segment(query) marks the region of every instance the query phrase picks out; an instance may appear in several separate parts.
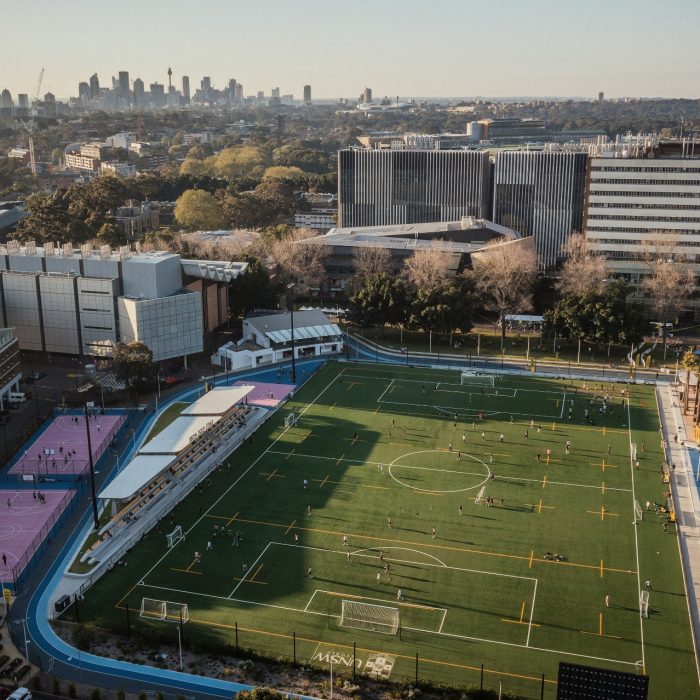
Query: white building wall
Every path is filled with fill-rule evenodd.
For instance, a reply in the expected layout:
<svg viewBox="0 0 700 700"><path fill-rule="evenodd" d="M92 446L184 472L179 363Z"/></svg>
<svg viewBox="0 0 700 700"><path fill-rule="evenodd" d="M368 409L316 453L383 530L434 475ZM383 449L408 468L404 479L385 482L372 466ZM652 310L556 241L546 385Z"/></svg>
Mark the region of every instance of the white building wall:
<svg viewBox="0 0 700 700"><path fill-rule="evenodd" d="M37 274L6 272L1 273L4 293L7 326L13 328L22 349L43 351Z"/></svg>
<svg viewBox="0 0 700 700"><path fill-rule="evenodd" d="M186 292L159 299L143 300L120 297L118 301L120 333L123 342L139 341L148 346L151 350L156 361L203 352L203 323L201 305L201 295L197 292Z"/></svg>
<svg viewBox="0 0 700 700"><path fill-rule="evenodd" d="M52 274L39 276L39 287L41 295L42 314L44 333L44 349L48 352L71 354L80 354L81 350L79 327L76 300L76 277L68 275L58 275Z"/></svg>

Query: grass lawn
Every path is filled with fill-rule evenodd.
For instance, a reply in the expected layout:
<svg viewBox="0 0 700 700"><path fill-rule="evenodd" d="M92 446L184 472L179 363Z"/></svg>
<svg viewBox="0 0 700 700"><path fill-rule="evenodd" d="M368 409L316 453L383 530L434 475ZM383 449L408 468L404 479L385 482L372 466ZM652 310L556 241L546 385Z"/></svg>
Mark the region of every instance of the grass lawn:
<svg viewBox="0 0 700 700"><path fill-rule="evenodd" d="M626 386L631 405L622 407L622 385L587 386L580 382L517 378L461 385L458 372L329 363L198 491L174 510L187 538L168 551L164 532L152 532L128 554L128 566L115 568L86 593L80 618L125 633L127 604L132 626L176 638L174 626L138 617L143 597L189 605L186 644L204 641L240 645L274 657L292 658L295 642L297 661L322 666L334 655L336 672L348 674L355 642L357 669L394 680L410 680L418 677L457 686L477 685L484 664L484 686L538 699L544 673L546 698L554 698L559 660L635 673L642 664L650 676L650 698L698 697L699 689L676 535L651 508L635 526L634 502L664 502L656 404L652 386ZM340 625L343 600L374 620L363 629ZM652 581L649 619L640 619L639 596L646 580ZM298 425L285 431L282 420L293 409L300 417ZM400 633L384 633L398 610ZM633 468L630 444L637 444L640 468ZM494 506L474 502L483 488ZM545 552L563 553L565 562L546 560ZM605 393L609 395L606 413L600 413Z"/></svg>

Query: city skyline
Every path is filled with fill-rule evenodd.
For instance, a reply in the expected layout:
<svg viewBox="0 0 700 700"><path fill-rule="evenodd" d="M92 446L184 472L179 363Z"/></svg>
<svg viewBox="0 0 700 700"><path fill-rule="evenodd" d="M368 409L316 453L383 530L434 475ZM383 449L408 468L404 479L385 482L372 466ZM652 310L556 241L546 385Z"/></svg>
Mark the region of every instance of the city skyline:
<svg viewBox="0 0 700 700"><path fill-rule="evenodd" d="M590 0L585 15L572 20L570 3L536 0L524 6L511 0L490 8L474 2L444 1L431 22L425 21L425 7L414 0L385 2L381 6L358 0L350 10L323 6L315 0L301 0L292 6L268 0L243 7L212 4L211 11L195 13L181 0L154 7L126 0L118 17L82 0L68 0L59 6L41 0L29 6L11 6L5 10L6 27L32 27L32 49L28 52L26 32L8 32L0 49L0 89L32 95L41 67L46 67L42 92L50 91L61 98L77 95L78 83L96 72L105 86L123 70L131 77L167 85L169 66L173 71L173 83L179 85L184 74L197 83L204 76L211 76L213 84L223 88L231 77L244 84L247 96L276 87L300 100L304 84L312 85L314 100L358 96L366 84L372 86L375 97L416 96L596 96L601 89L609 97L697 97L696 69L700 52L692 33L700 22L700 4L687 0L669 0L661 17L651 0L619 0L613 10L601 0ZM99 30L100 51L86 51L86 42L69 39L88 25L76 23L76 18L90 19ZM129 41L129 51L125 55L121 41L147 31L149 41ZM348 11L362 22L348 22ZM432 55L430 47L441 47Z"/></svg>

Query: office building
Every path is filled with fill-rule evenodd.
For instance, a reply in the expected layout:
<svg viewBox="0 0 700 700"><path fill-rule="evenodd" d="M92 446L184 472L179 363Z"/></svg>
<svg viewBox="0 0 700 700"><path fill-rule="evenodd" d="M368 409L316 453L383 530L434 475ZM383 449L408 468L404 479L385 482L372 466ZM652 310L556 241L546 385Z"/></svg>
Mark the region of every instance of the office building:
<svg viewBox="0 0 700 700"><path fill-rule="evenodd" d="M11 93L8 89L3 89L2 93L0 93L0 116L5 117L9 117L13 116L14 105Z"/></svg>
<svg viewBox="0 0 700 700"><path fill-rule="evenodd" d="M0 410L5 410L10 392L21 392L20 384L21 378L19 345L12 328L0 328Z"/></svg>
<svg viewBox="0 0 700 700"><path fill-rule="evenodd" d="M29 98L28 94L20 93L18 96L18 106L15 110L15 116L24 117L28 117L30 114L30 109Z"/></svg>
<svg viewBox="0 0 700 700"><path fill-rule="evenodd" d="M131 95L129 75L128 71L120 71L118 74L118 105L128 108L131 104Z"/></svg>
<svg viewBox="0 0 700 700"><path fill-rule="evenodd" d="M164 85L157 82L150 84L150 95L152 106L157 108L164 107L166 104L165 88Z"/></svg>
<svg viewBox="0 0 700 700"><path fill-rule="evenodd" d="M516 243L530 250L535 246L532 238L523 237L517 232L487 220L480 220L470 217L464 217L459 220L380 226L341 228L331 229L328 234L301 240L297 245L308 245L323 246L327 252L324 262L325 272L323 286L330 296L343 295L348 282L357 272L357 252L365 248L380 248L389 252L392 261L386 272L393 275L400 274L407 260L420 250L442 250L450 257L449 270L453 276L463 269L471 267L471 256L480 251L488 244L498 240L507 243Z"/></svg>
<svg viewBox="0 0 700 700"><path fill-rule="evenodd" d="M645 259L659 241L663 253L685 259L693 264L696 274L700 277L700 141L661 143L654 137L630 137L596 147L590 159L585 225L590 249L605 257L606 265L613 275L621 276L634 285L638 285L649 271ZM697 316L700 309L696 300L688 304Z"/></svg>
<svg viewBox="0 0 700 700"><path fill-rule="evenodd" d="M517 231L524 236L534 236L540 267L544 269L554 267L562 257L562 247L573 231L583 231L584 198L586 178L587 153L556 149L539 151L501 151L496 154L493 187L493 221Z"/></svg>
<svg viewBox="0 0 700 700"><path fill-rule="evenodd" d="M338 153L339 206L338 224L343 227L388 225L438 221L453 221L467 215L485 220L489 215L490 168L488 152L480 151L388 151L348 149Z"/></svg>
<svg viewBox="0 0 700 700"><path fill-rule="evenodd" d="M190 81L189 76L182 76L182 94L186 105L190 103Z"/></svg>
<svg viewBox="0 0 700 700"><path fill-rule="evenodd" d="M369 104L373 102L372 95L372 89L367 87L366 86L360 96L359 100L360 104Z"/></svg>
<svg viewBox="0 0 700 700"><path fill-rule="evenodd" d="M116 341L141 341L148 345L157 361L202 352L204 335L228 320L228 283L246 271L247 264L215 261L182 260L179 255L165 252L133 253L125 246L115 253L107 245L96 251L86 244L76 251L69 243L59 248L50 243L39 249L31 243L22 246L15 240L0 247L0 323L15 329L22 350L97 356L110 356Z"/></svg>
<svg viewBox="0 0 700 700"><path fill-rule="evenodd" d="M79 152L69 152L64 153L64 160L66 168L73 170L95 174L99 173L100 164L100 160L90 156L83 155Z"/></svg>
<svg viewBox="0 0 700 700"><path fill-rule="evenodd" d="M90 100L90 85L86 82L80 82L78 88L78 92L79 100L82 105L86 105Z"/></svg>
<svg viewBox="0 0 700 700"><path fill-rule="evenodd" d="M311 89L311 85L304 85L303 90L303 101L306 106L310 105L312 101Z"/></svg>
<svg viewBox="0 0 700 700"><path fill-rule="evenodd" d="M44 95L44 104L45 116L48 118L55 118L57 114L56 99L54 93L49 92Z"/></svg>
<svg viewBox="0 0 700 700"><path fill-rule="evenodd" d="M145 85L143 79L138 78L134 80L133 87L133 94L136 107L140 108L144 106L145 98Z"/></svg>
<svg viewBox="0 0 700 700"><path fill-rule="evenodd" d="M91 76L89 81L90 89L91 99L97 99L100 95L100 86L98 77L96 73Z"/></svg>
<svg viewBox="0 0 700 700"><path fill-rule="evenodd" d="M237 82L235 79L230 79L228 85L228 98L229 104L235 104L237 100L236 98Z"/></svg>

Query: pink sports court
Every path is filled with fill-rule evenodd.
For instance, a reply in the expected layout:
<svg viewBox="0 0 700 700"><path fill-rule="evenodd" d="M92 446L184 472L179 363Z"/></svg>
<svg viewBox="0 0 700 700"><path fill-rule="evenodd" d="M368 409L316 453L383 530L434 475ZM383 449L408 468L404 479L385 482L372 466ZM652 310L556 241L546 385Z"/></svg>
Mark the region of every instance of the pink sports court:
<svg viewBox="0 0 700 700"><path fill-rule="evenodd" d="M237 381L231 386L254 385L253 390L246 396L245 401L248 405L273 408L285 400L296 387L292 384L264 383L259 382Z"/></svg>
<svg viewBox="0 0 700 700"><path fill-rule="evenodd" d="M85 419L83 415L68 415L57 416L9 470L10 474L44 475L61 474L80 474L88 468L88 446ZM93 461L96 462L109 446L126 418L123 414L91 415L89 422Z"/></svg>
<svg viewBox="0 0 700 700"><path fill-rule="evenodd" d="M13 583L32 556L44 540L75 494L74 490L49 490L45 491L19 490L4 490L0 491L0 579L6 584Z"/></svg>

